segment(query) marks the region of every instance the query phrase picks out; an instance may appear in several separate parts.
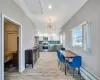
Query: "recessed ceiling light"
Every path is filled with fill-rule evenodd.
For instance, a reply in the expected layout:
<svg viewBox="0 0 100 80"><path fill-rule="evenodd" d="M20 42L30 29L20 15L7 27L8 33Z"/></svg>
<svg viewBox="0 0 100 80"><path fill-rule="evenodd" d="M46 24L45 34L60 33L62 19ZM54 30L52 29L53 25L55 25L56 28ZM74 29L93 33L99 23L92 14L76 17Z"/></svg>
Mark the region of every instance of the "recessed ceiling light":
<svg viewBox="0 0 100 80"><path fill-rule="evenodd" d="M52 5L49 5L48 8L51 9L52 9Z"/></svg>

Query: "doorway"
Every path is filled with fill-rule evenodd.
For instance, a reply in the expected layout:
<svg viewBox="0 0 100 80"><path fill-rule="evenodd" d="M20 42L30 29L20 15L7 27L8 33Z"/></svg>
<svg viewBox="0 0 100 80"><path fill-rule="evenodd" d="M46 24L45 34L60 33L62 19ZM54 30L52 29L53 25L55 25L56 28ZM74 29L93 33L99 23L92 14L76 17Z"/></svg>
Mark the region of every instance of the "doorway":
<svg viewBox="0 0 100 80"><path fill-rule="evenodd" d="M18 47L19 43L19 39L17 38L19 38L18 33L19 35L19 28L18 30L19 26L20 25L17 25L11 22L6 19L4 19L4 70L5 74L12 72L18 72L18 69L19 65L18 67L19 63L18 65L19 55L18 57L19 52L18 54L19 48Z"/></svg>
<svg viewBox="0 0 100 80"><path fill-rule="evenodd" d="M22 51L22 25L8 17L3 14L2 15L2 59L1 60L2 64L2 68L1 66L2 70L2 80L4 80L5 65L5 63L7 63L9 64L5 67L9 66L10 68L11 66L14 67L18 67L16 69L18 70L16 71L21 73L23 71L21 67L22 67L22 55L21 57ZM10 24L10 26L5 27L6 23L8 24L6 25ZM17 27L14 27L15 25ZM13 24L14 26L12 26ZM16 68L14 68L12 68L14 69ZM10 66L9 65L10 63Z"/></svg>

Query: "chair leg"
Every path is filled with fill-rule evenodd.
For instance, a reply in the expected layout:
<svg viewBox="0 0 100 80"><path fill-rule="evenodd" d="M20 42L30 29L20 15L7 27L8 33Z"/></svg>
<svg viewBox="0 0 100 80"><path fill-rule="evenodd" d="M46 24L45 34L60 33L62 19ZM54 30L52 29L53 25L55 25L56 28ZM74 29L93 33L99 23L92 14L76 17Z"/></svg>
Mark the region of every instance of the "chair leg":
<svg viewBox="0 0 100 80"><path fill-rule="evenodd" d="M61 71L62 69L62 61L61 63Z"/></svg>
<svg viewBox="0 0 100 80"><path fill-rule="evenodd" d="M65 76L66 74L66 61L65 63Z"/></svg>
<svg viewBox="0 0 100 80"><path fill-rule="evenodd" d="M59 62L57 59L57 64Z"/></svg>
<svg viewBox="0 0 100 80"><path fill-rule="evenodd" d="M68 71L70 74L70 66L68 64L67 69L68 67Z"/></svg>
<svg viewBox="0 0 100 80"><path fill-rule="evenodd" d="M73 68L73 77L74 79L74 74L75 68Z"/></svg>
<svg viewBox="0 0 100 80"><path fill-rule="evenodd" d="M60 65L60 61L58 61L58 67Z"/></svg>
<svg viewBox="0 0 100 80"><path fill-rule="evenodd" d="M61 61L60 63L60 71L61 69Z"/></svg>
<svg viewBox="0 0 100 80"><path fill-rule="evenodd" d="M78 68L78 75L80 76L80 80L81 80L81 77L80 68Z"/></svg>
<svg viewBox="0 0 100 80"><path fill-rule="evenodd" d="M67 71L69 71L69 65L67 63Z"/></svg>

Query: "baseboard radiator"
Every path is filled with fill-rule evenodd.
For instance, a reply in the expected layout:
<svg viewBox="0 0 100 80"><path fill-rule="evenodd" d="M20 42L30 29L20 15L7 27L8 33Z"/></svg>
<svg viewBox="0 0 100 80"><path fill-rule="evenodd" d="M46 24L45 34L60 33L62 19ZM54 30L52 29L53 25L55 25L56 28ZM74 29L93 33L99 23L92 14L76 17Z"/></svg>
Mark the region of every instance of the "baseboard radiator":
<svg viewBox="0 0 100 80"><path fill-rule="evenodd" d="M90 72L90 71L83 67L81 67L80 70L81 70L81 74L84 78L86 80L100 80L100 79Z"/></svg>

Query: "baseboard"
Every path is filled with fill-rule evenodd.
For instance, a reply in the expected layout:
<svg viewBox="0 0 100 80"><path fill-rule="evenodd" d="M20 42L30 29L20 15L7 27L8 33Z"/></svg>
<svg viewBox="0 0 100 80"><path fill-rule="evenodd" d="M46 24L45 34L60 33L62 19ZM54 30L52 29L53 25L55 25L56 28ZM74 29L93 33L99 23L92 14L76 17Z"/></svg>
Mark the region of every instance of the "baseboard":
<svg viewBox="0 0 100 80"><path fill-rule="evenodd" d="M81 74L85 80L100 80L100 79L87 69L83 67L81 67L80 70L81 70Z"/></svg>

